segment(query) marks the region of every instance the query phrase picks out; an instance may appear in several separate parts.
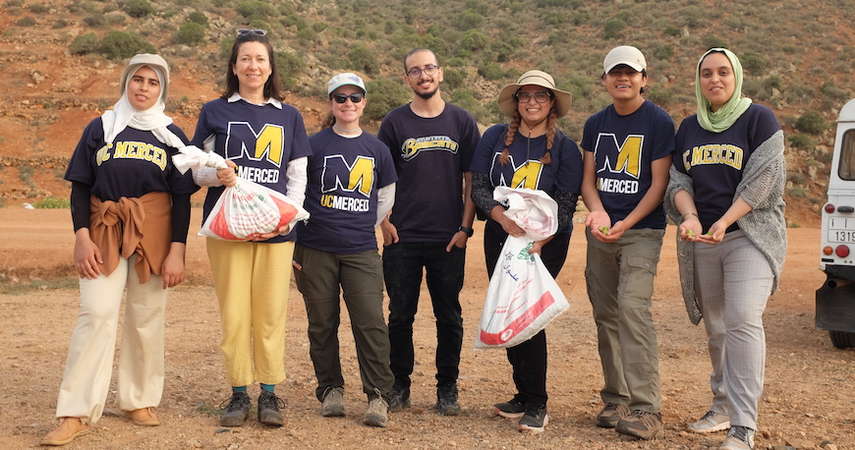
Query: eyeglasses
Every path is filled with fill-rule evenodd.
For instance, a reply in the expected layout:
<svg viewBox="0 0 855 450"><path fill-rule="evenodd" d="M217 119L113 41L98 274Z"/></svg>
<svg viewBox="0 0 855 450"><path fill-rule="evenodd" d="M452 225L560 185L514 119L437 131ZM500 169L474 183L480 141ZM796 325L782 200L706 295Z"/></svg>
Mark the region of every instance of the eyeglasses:
<svg viewBox="0 0 855 450"><path fill-rule="evenodd" d="M364 94L360 93L354 93L349 95L339 94L333 94L332 97L336 103L343 104L349 99L353 103L359 103L364 99Z"/></svg>
<svg viewBox="0 0 855 450"><path fill-rule="evenodd" d="M415 78L420 77L423 73L428 76L434 75L439 68L439 66L431 64L427 64L423 68L415 67L411 68L405 73L411 78Z"/></svg>
<svg viewBox="0 0 855 450"><path fill-rule="evenodd" d="M257 29L241 28L237 30L236 35L238 37L246 36L249 35L266 36L267 31L262 29Z"/></svg>
<svg viewBox="0 0 855 450"><path fill-rule="evenodd" d="M531 99L534 99L537 103L541 104L546 103L551 99L553 95L551 91L543 90L545 91L529 92L524 92L518 91L515 95L518 102L523 103L529 103Z"/></svg>

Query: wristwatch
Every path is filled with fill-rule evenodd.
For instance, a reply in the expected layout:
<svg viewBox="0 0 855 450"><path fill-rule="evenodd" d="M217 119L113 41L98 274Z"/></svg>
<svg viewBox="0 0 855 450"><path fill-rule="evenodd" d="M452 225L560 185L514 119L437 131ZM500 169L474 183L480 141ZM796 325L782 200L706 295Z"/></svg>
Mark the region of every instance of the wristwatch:
<svg viewBox="0 0 855 450"><path fill-rule="evenodd" d="M461 225L458 230L463 232L470 238L472 237L474 233L474 229L469 227L466 227Z"/></svg>

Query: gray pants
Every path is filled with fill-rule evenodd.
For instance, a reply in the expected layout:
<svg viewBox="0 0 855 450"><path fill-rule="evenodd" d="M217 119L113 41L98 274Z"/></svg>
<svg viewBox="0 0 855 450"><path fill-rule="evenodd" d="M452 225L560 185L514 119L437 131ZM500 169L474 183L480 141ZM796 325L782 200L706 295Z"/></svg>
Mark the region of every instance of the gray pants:
<svg viewBox="0 0 855 450"><path fill-rule="evenodd" d="M380 255L374 250L351 254L339 254L326 252L296 245L294 259L303 269L294 271L298 288L303 296L307 311L310 353L318 383L316 395L320 401L328 389L344 386L339 353L338 328L340 321L340 286L350 318L363 389L369 398L376 397L375 388L385 396L392 390L393 378L389 362L390 344L382 307L383 299L383 281Z"/></svg>
<svg viewBox="0 0 855 450"><path fill-rule="evenodd" d="M744 235L742 231L735 231L727 234L722 242L716 245L695 243L695 285L700 298L705 325L709 341L708 345L713 371L709 379L714 397L711 410L729 415L732 426L745 426L756 430L758 402L763 390L765 355L765 336L762 318L773 281L773 274L766 258Z"/></svg>
<svg viewBox="0 0 855 450"><path fill-rule="evenodd" d="M628 405L630 409L659 413L661 404L657 339L650 309L654 278L659 257L664 230L649 229L627 230L617 243L602 243L592 236L590 230L586 230L587 250L586 283L597 328L599 352L605 384L601 392L603 402Z"/></svg>

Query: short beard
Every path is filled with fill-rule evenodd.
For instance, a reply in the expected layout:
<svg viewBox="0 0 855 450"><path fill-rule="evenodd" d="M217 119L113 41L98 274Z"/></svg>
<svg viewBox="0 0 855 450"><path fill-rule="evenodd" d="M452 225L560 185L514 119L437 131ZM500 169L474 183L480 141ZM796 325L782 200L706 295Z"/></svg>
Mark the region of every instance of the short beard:
<svg viewBox="0 0 855 450"><path fill-rule="evenodd" d="M432 91L421 93L423 92L414 91L418 96L425 100L429 100L430 99L437 93L438 89L438 88Z"/></svg>

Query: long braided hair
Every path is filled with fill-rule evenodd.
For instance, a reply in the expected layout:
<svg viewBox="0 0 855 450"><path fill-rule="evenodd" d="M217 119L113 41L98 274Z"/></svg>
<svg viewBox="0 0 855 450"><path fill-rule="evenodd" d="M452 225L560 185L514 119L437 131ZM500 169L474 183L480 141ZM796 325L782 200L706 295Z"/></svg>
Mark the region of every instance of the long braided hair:
<svg viewBox="0 0 855 450"><path fill-rule="evenodd" d="M552 163L551 153L557 128L558 117L554 104L550 110L547 120L546 131L546 153L538 160L546 166ZM520 115L518 109L515 109L512 117L507 129L504 142L505 146L499 158L500 164L505 165L509 162L509 147L513 142L515 135L518 130L522 120Z"/></svg>

